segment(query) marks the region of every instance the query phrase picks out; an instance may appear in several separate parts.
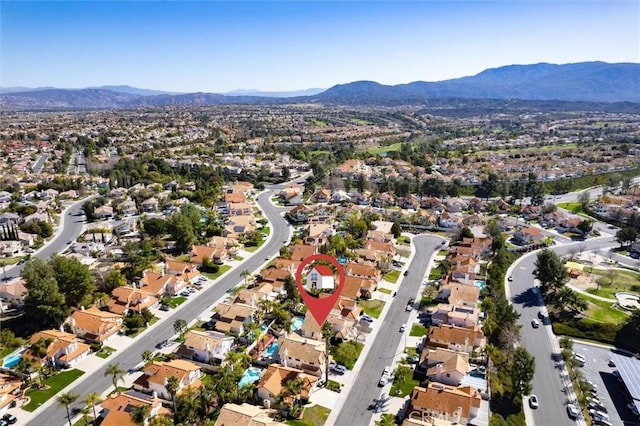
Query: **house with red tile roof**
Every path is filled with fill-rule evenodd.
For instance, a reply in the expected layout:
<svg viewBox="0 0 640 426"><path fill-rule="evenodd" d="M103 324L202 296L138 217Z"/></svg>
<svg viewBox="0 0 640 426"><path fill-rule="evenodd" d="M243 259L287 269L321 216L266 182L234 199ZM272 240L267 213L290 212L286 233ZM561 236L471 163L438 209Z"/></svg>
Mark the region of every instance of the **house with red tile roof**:
<svg viewBox="0 0 640 426"><path fill-rule="evenodd" d="M480 415L481 394L478 390L469 386L457 387L449 386L439 383L430 382L426 388L416 386L411 393L409 400L409 405L407 411L409 418L423 418L432 417L446 420L456 424L464 425L469 424Z"/></svg>
<svg viewBox="0 0 640 426"><path fill-rule="evenodd" d="M147 420L157 416L164 416L169 417L172 413L162 406L162 401L154 395L146 395L136 391L131 390L126 392L113 394L108 397L101 403L102 409L99 417L101 426L137 426L130 414L136 407L148 407Z"/></svg>
<svg viewBox="0 0 640 426"><path fill-rule="evenodd" d="M146 291L134 287L126 286L118 287L113 290L111 299L108 304L108 308L110 312L118 314L125 315L131 310L139 313L145 308L150 308L154 306L158 303L158 299Z"/></svg>
<svg viewBox="0 0 640 426"><path fill-rule="evenodd" d="M72 314L69 320L69 324L73 333L77 336L90 342L104 343L110 337L118 333L123 328L122 315L100 310L95 306L85 310L83 307Z"/></svg>
<svg viewBox="0 0 640 426"><path fill-rule="evenodd" d="M276 364L270 364L258 383L256 387L257 394L260 401L268 400L272 404L276 402L276 398L282 394L289 382L299 379L302 381L302 388L297 398L302 401L308 401L312 390L319 377L307 374L300 370L295 368L287 367ZM292 396L287 396L284 401L286 404L291 402Z"/></svg>
<svg viewBox="0 0 640 426"><path fill-rule="evenodd" d="M42 339L48 343L44 359L39 361L45 362L47 365L67 368L70 367L80 360L87 356L90 352L90 346L82 342L73 334L53 329L40 331L32 335L30 339L30 344L34 344Z"/></svg>
<svg viewBox="0 0 640 426"><path fill-rule="evenodd" d="M180 394L187 389L195 390L202 385L200 378L202 375L200 368L190 361L176 359L166 362L158 361L154 361L144 368L144 374L134 381L133 388L136 390L147 393L153 393L166 400L171 400L171 396L166 387L168 377L177 377L179 385L176 394Z"/></svg>
<svg viewBox="0 0 640 426"><path fill-rule="evenodd" d="M227 403L223 405L214 425L215 426L287 426L286 424L276 420L276 410L270 410L246 403L240 404Z"/></svg>
<svg viewBox="0 0 640 426"><path fill-rule="evenodd" d="M434 348L438 347L471 354L472 352L481 350L486 345L486 340L482 331L478 326L464 327L460 327L443 324L435 327L430 327L427 335L426 346Z"/></svg>

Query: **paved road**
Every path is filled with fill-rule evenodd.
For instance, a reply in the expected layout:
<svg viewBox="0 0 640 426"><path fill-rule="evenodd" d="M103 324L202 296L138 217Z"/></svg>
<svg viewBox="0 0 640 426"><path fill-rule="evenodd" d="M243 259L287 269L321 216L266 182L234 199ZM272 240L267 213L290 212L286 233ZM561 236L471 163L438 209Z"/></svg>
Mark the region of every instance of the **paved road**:
<svg viewBox="0 0 640 426"><path fill-rule="evenodd" d="M536 359L536 369L533 381L533 393L537 395L541 407L533 411L533 418L536 424L540 426L552 425L556 426L571 425L576 423L568 417L565 407L568 399L562 391L563 385L560 374L560 370L556 368L553 359L558 348L553 343L554 336L549 324L534 330L531 325L531 320L537 318L538 311L542 308L542 302L532 290L534 279L533 272L536 254L532 253L520 258L513 266L510 272L514 279L509 286L514 307L521 316L519 321L522 326L521 343ZM553 247L553 251L560 255L570 254L572 247L579 245L586 251L599 249L605 251L615 244L610 237Z"/></svg>
<svg viewBox="0 0 640 426"><path fill-rule="evenodd" d="M33 173L36 174L40 173L40 172L49 156L50 155L45 153L41 155L32 169Z"/></svg>
<svg viewBox="0 0 640 426"><path fill-rule="evenodd" d="M49 242L33 255L42 259L48 259L53 253L59 253L68 245L68 241L73 241L81 234L85 219L82 210L82 206L89 198L76 202L63 212L63 219L62 230ZM11 280L20 276L22 270L24 265L15 265L6 269L6 276L7 280Z"/></svg>
<svg viewBox="0 0 640 426"><path fill-rule="evenodd" d="M413 238L414 249L416 253L408 269L409 273L402 281L398 288L397 296L392 300L392 304L380 328L378 336L368 351L360 372L346 398L347 402L343 405L342 409L335 422L336 425L367 425L371 423L374 413L366 408L381 395L382 390L377 385L385 366L391 366L401 340L405 334L399 332L400 325L408 322L410 313L405 310L408 299L416 296L427 268L429 259L433 253L441 248L442 238L430 235L420 235Z"/></svg>
<svg viewBox="0 0 640 426"><path fill-rule="evenodd" d="M222 297L227 291L243 281L240 273L244 270L254 271L265 262L265 258L269 258L277 254L285 241L289 238L289 227L281 214L284 209L273 206L269 201L269 197L273 195L276 191L267 191L258 196L257 201L271 222L272 239L259 250L250 258L231 270L208 288L201 291L191 300L177 309L165 320L157 324L137 337L135 344L111 357L108 363L118 363L125 371L141 362L141 354L145 349L154 350L157 343L163 340L172 338L175 334L173 327L174 321L179 318L186 320L188 323L197 318L214 302ZM101 394L112 386L110 377L103 377L107 366L106 364L87 377L81 377L80 382L64 390L79 394L82 401L90 391ZM67 423L65 409L58 407L54 402L42 410L28 423L32 426L41 426L63 425ZM82 403L75 403L72 407L83 408Z"/></svg>

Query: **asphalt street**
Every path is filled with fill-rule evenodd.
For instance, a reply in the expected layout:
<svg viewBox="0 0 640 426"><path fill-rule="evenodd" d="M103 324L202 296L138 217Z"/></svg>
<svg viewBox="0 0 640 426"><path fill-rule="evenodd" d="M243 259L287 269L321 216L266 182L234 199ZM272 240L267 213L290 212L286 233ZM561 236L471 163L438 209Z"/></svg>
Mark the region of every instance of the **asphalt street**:
<svg viewBox="0 0 640 426"><path fill-rule="evenodd" d="M380 327L377 337L368 351L360 372L346 398L347 400L336 420L335 425L367 425L371 423L374 413L367 408L373 401L381 396L382 388L378 387L378 382L385 366L391 366L401 340L405 334L399 332L400 326L408 322L410 312L406 312L406 306L409 299L415 297L419 290L428 265L428 261L434 252L440 250L442 238L430 235L420 235L413 238L414 249L416 253L408 268L408 275L399 282L396 297L392 300L392 304Z"/></svg>
<svg viewBox="0 0 640 426"><path fill-rule="evenodd" d="M569 418L566 411L568 397L563 391L563 384L560 373L560 369L556 367L555 358L560 356L553 344L554 337L549 322L545 321L543 325L537 329L532 328L531 321L538 318L538 312L543 306L542 301L532 289L534 282L533 270L536 259L536 253L531 253L520 258L512 267L509 272L513 277L513 281L509 283L511 299L517 312L521 315L519 322L522 326L520 343L536 358L536 369L533 380L533 388L532 393L538 397L540 407L532 412L535 424L539 426L552 426L575 425L574 421ZM583 251L600 250L604 252L616 244L611 237L597 239L550 248L556 253L563 256L571 253L573 247L580 246Z"/></svg>
<svg viewBox="0 0 640 426"><path fill-rule="evenodd" d="M42 259L48 259L52 254L61 252L68 245L67 243L74 240L81 234L85 220L82 210L82 206L89 198L76 202L64 211L64 222L62 226L62 230L48 243L32 255ZM6 276L7 280L11 280L20 276L22 269L24 265L14 265L6 268Z"/></svg>
<svg viewBox="0 0 640 426"><path fill-rule="evenodd" d="M270 258L277 254L285 241L289 238L289 228L281 213L286 209L276 207L272 205L268 198L276 192L272 190L264 193L257 197L257 201L270 221L272 238L252 256L228 272L208 288L202 290L197 296L177 309L165 320L158 323L135 338L135 344L120 352L115 353L109 363L118 363L125 371L141 362L141 355L144 350L154 350L157 343L163 340L172 338L175 334L173 327L174 320L181 318L189 323L202 315L212 303L221 298L226 292L242 282L241 271L245 270L254 271L264 263L266 258ZM79 381L65 389L65 392L72 392L80 395L80 401L84 399L88 393L95 392L101 394L112 387L111 378L103 376L108 365L105 365L86 377L80 377ZM56 406L55 401L40 412L30 421L29 425L42 426L63 425L67 423L65 408ZM70 406L74 408L83 408L83 404L79 402ZM59 236L60 241L64 241L66 237Z"/></svg>

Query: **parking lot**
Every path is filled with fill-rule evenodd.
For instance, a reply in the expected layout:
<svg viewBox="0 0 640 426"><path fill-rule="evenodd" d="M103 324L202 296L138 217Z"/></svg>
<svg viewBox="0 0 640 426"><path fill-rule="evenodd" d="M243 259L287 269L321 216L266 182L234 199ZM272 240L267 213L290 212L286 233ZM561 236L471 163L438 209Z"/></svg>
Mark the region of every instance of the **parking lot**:
<svg viewBox="0 0 640 426"><path fill-rule="evenodd" d="M603 347L574 342L574 351L584 355L586 361L585 365L581 369L584 375L585 380L591 380L596 384L598 397L606 408L610 421L614 425L619 425L636 426L640 423L640 419L632 413L628 407L627 394L623 384L617 379L613 373L617 369L608 365L612 353L611 349Z"/></svg>

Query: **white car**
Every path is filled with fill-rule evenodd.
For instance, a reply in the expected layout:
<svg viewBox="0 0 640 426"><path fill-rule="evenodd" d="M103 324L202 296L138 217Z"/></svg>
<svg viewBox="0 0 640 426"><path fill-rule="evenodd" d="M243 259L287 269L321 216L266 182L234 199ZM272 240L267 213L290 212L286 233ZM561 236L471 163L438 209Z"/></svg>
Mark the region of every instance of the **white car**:
<svg viewBox="0 0 640 426"><path fill-rule="evenodd" d="M575 419L579 418L580 414L580 412L579 408L575 405L571 404L568 404L566 410L567 408L567 412L570 418Z"/></svg>
<svg viewBox="0 0 640 426"><path fill-rule="evenodd" d="M529 398L529 404L532 409L536 409L539 407L539 403L536 395L532 394Z"/></svg>
<svg viewBox="0 0 640 426"><path fill-rule="evenodd" d="M383 374L380 379L378 383L379 388L380 387L385 386L388 382L389 377L385 374Z"/></svg>
<svg viewBox="0 0 640 426"><path fill-rule="evenodd" d="M400 327L399 332L404 332L406 329L407 324L402 324Z"/></svg>

